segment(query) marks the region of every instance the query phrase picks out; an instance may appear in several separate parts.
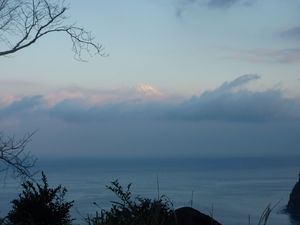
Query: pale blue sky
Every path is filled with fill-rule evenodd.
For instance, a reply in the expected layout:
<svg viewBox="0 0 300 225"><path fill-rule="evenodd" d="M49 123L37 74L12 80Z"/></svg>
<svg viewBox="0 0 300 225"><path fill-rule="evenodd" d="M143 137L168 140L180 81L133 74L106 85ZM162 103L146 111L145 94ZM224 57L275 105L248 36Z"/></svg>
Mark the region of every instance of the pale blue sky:
<svg viewBox="0 0 300 225"><path fill-rule="evenodd" d="M91 0L87 1L73 0L69 3L69 20L92 31L95 37L104 47L109 56L88 58L87 63L74 60L70 41L62 35L51 35L32 46L9 57L2 57L0 61L0 126L11 133L38 130L37 139L33 144L34 151L43 154L40 149L46 149L44 153L61 154L60 149L68 149L80 154L86 142L90 143L89 152L94 153L118 155L168 154L172 152L179 154L246 154L281 154L283 148L292 154L296 154L300 146L298 135L300 126L300 0L166 0L162 1L156 0ZM164 140L161 131L166 136ZM46 146L42 143L51 143Z"/></svg>
<svg viewBox="0 0 300 225"><path fill-rule="evenodd" d="M184 0L151 1L147 0L125 1L118 0L107 1L91 0L87 1L76 1L70 3L70 21L74 21L92 31L99 42L105 46L107 52L110 56L105 58L94 57L87 63L76 62L72 57L71 44L65 37L58 35L53 35L40 41L34 46L12 56L1 60L1 79L33 81L58 86L82 86L86 88L114 88L122 86L127 86L131 87L141 83L148 83L154 86L181 93L196 94L208 88L213 88L226 80L232 79L242 74L253 73L262 75L265 85L270 86L278 83L282 83L290 88L295 81L299 79L299 58L294 62L280 62L285 59L287 53L279 52L288 49L298 49L299 41L291 38L282 37L281 33L291 28L298 26L300 17L300 2L295 0L279 1L280 0L255 1L249 6L245 5L245 1L239 1L230 7L224 8L207 6L206 0L183 4ZM178 9L183 10L180 17L175 16ZM293 57L299 57L299 53Z"/></svg>

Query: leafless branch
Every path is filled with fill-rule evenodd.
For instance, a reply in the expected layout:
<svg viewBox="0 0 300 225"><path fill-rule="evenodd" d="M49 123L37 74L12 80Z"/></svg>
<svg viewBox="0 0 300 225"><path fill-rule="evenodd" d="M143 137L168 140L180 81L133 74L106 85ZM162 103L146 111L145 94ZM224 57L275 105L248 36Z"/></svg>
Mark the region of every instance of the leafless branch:
<svg viewBox="0 0 300 225"><path fill-rule="evenodd" d="M32 178L33 174L30 169L35 165L36 158L32 156L29 152L25 151L25 147L30 141L34 133L26 134L22 139L17 139L14 137L6 137L0 133L0 172L12 172L13 175L20 178Z"/></svg>
<svg viewBox="0 0 300 225"><path fill-rule="evenodd" d="M12 54L25 48L33 44L38 40L46 35L56 32L65 33L71 40L73 52L76 59L82 60L82 53L85 52L90 55L95 54L105 56L104 49L102 45L95 42L91 32L86 31L84 28L76 26L75 24L66 25L66 15L67 8L64 4L64 1L58 0L54 1L48 0L0 0L0 41L2 41L1 47L6 46L5 50L0 51L0 56Z"/></svg>

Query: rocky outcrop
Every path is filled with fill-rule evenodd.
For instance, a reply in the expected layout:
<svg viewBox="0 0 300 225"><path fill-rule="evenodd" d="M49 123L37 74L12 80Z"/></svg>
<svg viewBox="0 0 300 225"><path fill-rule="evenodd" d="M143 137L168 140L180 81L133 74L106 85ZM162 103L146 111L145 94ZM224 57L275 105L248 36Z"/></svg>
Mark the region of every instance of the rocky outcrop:
<svg viewBox="0 0 300 225"><path fill-rule="evenodd" d="M220 223L215 220L211 217L202 213L197 210L190 207L183 207L175 210L175 214L177 218L177 225L221 225Z"/></svg>
<svg viewBox="0 0 300 225"><path fill-rule="evenodd" d="M290 194L289 203L288 201L287 210L290 214L299 215L300 217L300 175L299 173L299 178L298 182L295 185Z"/></svg>

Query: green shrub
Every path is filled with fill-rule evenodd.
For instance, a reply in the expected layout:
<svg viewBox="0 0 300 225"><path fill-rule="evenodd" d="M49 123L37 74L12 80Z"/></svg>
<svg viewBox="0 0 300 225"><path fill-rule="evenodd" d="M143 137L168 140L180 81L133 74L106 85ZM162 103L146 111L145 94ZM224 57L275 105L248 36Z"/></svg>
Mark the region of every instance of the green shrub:
<svg viewBox="0 0 300 225"><path fill-rule="evenodd" d="M175 216L174 211L172 205L168 199L163 196L156 200L152 200L147 198L137 197L133 199L131 193L130 189L131 185L128 185L126 190L119 184L118 180L111 182L111 185L106 187L110 190L118 197L119 201L112 201L112 206L110 210L102 210L99 212L97 212L95 216L88 216L85 221L90 225L168 225L172 225L176 224Z"/></svg>
<svg viewBox="0 0 300 225"><path fill-rule="evenodd" d="M61 185L55 188L50 188L48 185L47 179L44 173L42 173L42 184L36 183L36 186L32 181L27 181L22 184L23 190L18 199L12 201L13 206L6 219L6 224L11 225L68 225L72 223L72 220L70 214L70 209L74 202L67 202L63 199L67 191L66 188L62 187Z"/></svg>

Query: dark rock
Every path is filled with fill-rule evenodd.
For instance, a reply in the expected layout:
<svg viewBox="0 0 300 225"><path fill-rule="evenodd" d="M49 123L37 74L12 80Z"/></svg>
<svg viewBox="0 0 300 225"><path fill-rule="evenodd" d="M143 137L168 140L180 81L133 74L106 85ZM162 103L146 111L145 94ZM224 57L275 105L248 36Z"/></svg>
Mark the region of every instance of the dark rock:
<svg viewBox="0 0 300 225"><path fill-rule="evenodd" d="M291 214L300 216L300 173L299 175L299 179L297 183L295 185L290 194L289 202L288 203L287 207L287 211Z"/></svg>
<svg viewBox="0 0 300 225"><path fill-rule="evenodd" d="M300 225L300 217L299 217L295 215L289 215L290 223L290 224L295 225Z"/></svg>
<svg viewBox="0 0 300 225"><path fill-rule="evenodd" d="M183 207L175 210L175 214L177 218L177 225L221 225L220 223L215 220L211 217L202 213L197 210L190 207Z"/></svg>

